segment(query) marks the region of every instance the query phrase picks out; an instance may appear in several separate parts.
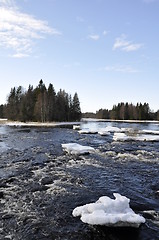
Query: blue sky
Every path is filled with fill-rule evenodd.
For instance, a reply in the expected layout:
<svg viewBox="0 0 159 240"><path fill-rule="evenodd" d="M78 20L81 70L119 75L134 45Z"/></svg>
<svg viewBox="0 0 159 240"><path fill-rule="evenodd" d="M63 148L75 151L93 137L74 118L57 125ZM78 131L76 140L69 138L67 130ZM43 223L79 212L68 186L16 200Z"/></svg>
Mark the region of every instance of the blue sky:
<svg viewBox="0 0 159 240"><path fill-rule="evenodd" d="M0 104L4 104L6 100L7 95L12 87L20 85L27 89L30 83L36 87L42 78L47 88L49 83L53 84L56 91L62 88L72 95L77 91L81 104L82 112L91 111L95 112L101 108L106 108L111 109L113 105L122 102L127 102L135 104L138 102L148 102L152 110L157 111L159 108L159 49L158 45L159 41L159 0L47 0L0 0L0 82L1 86L0 99Z"/></svg>

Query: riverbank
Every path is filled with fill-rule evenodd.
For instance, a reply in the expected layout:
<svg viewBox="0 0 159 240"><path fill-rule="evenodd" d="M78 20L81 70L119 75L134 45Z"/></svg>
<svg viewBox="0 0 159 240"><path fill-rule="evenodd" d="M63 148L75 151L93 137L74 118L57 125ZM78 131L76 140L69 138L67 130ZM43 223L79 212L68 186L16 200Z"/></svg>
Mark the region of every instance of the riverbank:
<svg viewBox="0 0 159 240"><path fill-rule="evenodd" d="M5 119L0 119L0 125L14 126L29 127L55 127L68 125L68 126L70 125L71 126L80 124L82 122L42 122L44 123L40 122L24 122L16 121L12 121Z"/></svg>
<svg viewBox="0 0 159 240"><path fill-rule="evenodd" d="M109 122L126 123L148 123L159 124L159 121L149 120L122 120L106 119L102 119L86 118L82 118L81 121L75 122L28 122L12 121L5 119L0 118L0 125L14 126L29 127L53 127L64 126L68 126L79 125L84 122Z"/></svg>

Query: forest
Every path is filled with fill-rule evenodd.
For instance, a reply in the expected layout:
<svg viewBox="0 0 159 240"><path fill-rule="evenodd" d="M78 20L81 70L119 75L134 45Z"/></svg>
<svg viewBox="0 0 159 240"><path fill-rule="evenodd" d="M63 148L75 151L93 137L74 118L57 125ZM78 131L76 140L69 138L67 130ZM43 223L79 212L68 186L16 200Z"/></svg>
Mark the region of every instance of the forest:
<svg viewBox="0 0 159 240"><path fill-rule="evenodd" d="M0 118L6 118L10 120L27 122L28 121L48 122L57 121L80 121L81 117L88 118L108 119L115 120L159 120L159 110L156 112L151 111L148 103L138 103L135 105L131 103L125 102L127 103L121 102L116 105L115 104L111 110L105 109L100 109L94 113L88 112L83 114L81 111L79 98L76 92L72 98L72 96L61 89L56 93L53 84L49 84L48 89L41 78L37 87L35 88L30 84L27 91L21 86L12 88L7 98L7 103L3 105L0 105Z"/></svg>
<svg viewBox="0 0 159 240"><path fill-rule="evenodd" d="M16 87L11 88L11 90L7 98L7 103L4 105L0 105L0 118L6 118L10 120L17 121L24 121L22 122L31 121L45 122L58 121L77 121L81 119L81 112L79 98L76 92L73 97L71 95L60 89L57 94L51 82L47 89L45 85L42 79L41 79L37 87L34 89L32 85L29 85L28 90L25 92L22 86Z"/></svg>
<svg viewBox="0 0 159 240"><path fill-rule="evenodd" d="M116 105L115 104L111 110L105 109L100 109L95 113L85 113L84 112L83 117L88 117L101 119L128 120L159 120L159 111L155 112L151 111L151 110L148 103L143 103L145 104L139 103L138 103L135 105L121 102Z"/></svg>

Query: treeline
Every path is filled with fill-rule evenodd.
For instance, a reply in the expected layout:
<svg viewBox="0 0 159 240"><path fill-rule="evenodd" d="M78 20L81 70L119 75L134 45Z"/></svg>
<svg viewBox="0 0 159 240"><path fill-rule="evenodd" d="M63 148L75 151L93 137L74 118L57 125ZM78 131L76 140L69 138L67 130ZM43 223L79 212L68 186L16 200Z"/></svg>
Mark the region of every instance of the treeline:
<svg viewBox="0 0 159 240"><path fill-rule="evenodd" d="M145 104L139 103L138 103L135 105L121 102L117 105L114 105L112 109L110 110L106 109L102 109L98 110L95 114L91 113L87 113L83 114L83 117L92 117L100 119L105 119L124 120L159 120L159 111L155 112L153 112L151 111L148 103L143 103Z"/></svg>
<svg viewBox="0 0 159 240"><path fill-rule="evenodd" d="M25 92L22 86L12 88L7 99L7 104L0 106L0 118L6 118L10 120L14 120L26 122L27 121L51 122L52 121L75 121L80 120L81 116L81 112L79 98L76 92L73 97L69 94L64 91L66 90L60 90L56 93L54 88L52 84L49 85L47 89L45 85L41 79L38 86L34 90L33 86L29 85L28 90Z"/></svg>

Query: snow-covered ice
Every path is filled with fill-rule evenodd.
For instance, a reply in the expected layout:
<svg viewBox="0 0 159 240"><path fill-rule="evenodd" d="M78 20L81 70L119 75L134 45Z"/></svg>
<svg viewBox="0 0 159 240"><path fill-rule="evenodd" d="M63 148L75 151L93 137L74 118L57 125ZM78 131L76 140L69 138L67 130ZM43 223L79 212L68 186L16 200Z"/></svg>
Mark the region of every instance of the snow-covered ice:
<svg viewBox="0 0 159 240"><path fill-rule="evenodd" d="M96 128L96 130L87 128L86 129L82 129L79 131L77 131L81 134L95 134L97 133L101 135L108 135L112 132L121 132L122 130L120 128L111 126L106 126L108 127L102 128L97 130Z"/></svg>
<svg viewBox="0 0 159 240"><path fill-rule="evenodd" d="M106 196L104 196L100 197L98 201L78 207L75 208L72 213L74 217L81 216L81 221L88 224L93 225L103 225L113 227L134 227L138 228L139 227L141 223L145 223L145 218L137 214L131 209L129 205L130 199L117 193L113 193L115 199L112 199Z"/></svg>
<svg viewBox="0 0 159 240"><path fill-rule="evenodd" d="M154 134L159 135L159 131L157 130L142 130L141 133L150 134Z"/></svg>
<svg viewBox="0 0 159 240"><path fill-rule="evenodd" d="M127 136L125 133L114 133L113 140L116 141L125 141L132 140L132 137Z"/></svg>
<svg viewBox="0 0 159 240"><path fill-rule="evenodd" d="M73 143L68 143L66 144L62 144L62 148L67 152L70 154L74 154L79 155L93 152L96 150L92 147L86 146L79 145L81 144Z"/></svg>
<svg viewBox="0 0 159 240"><path fill-rule="evenodd" d="M98 132L94 130L88 129L84 129L77 131L81 134L97 134Z"/></svg>
<svg viewBox="0 0 159 240"><path fill-rule="evenodd" d="M119 133L115 132L113 138L114 141L131 141L129 140L136 141L159 141L159 135L149 134L143 134L131 135L127 135L124 133Z"/></svg>
<svg viewBox="0 0 159 240"><path fill-rule="evenodd" d="M80 125L73 125L73 129L76 130L80 130Z"/></svg>

